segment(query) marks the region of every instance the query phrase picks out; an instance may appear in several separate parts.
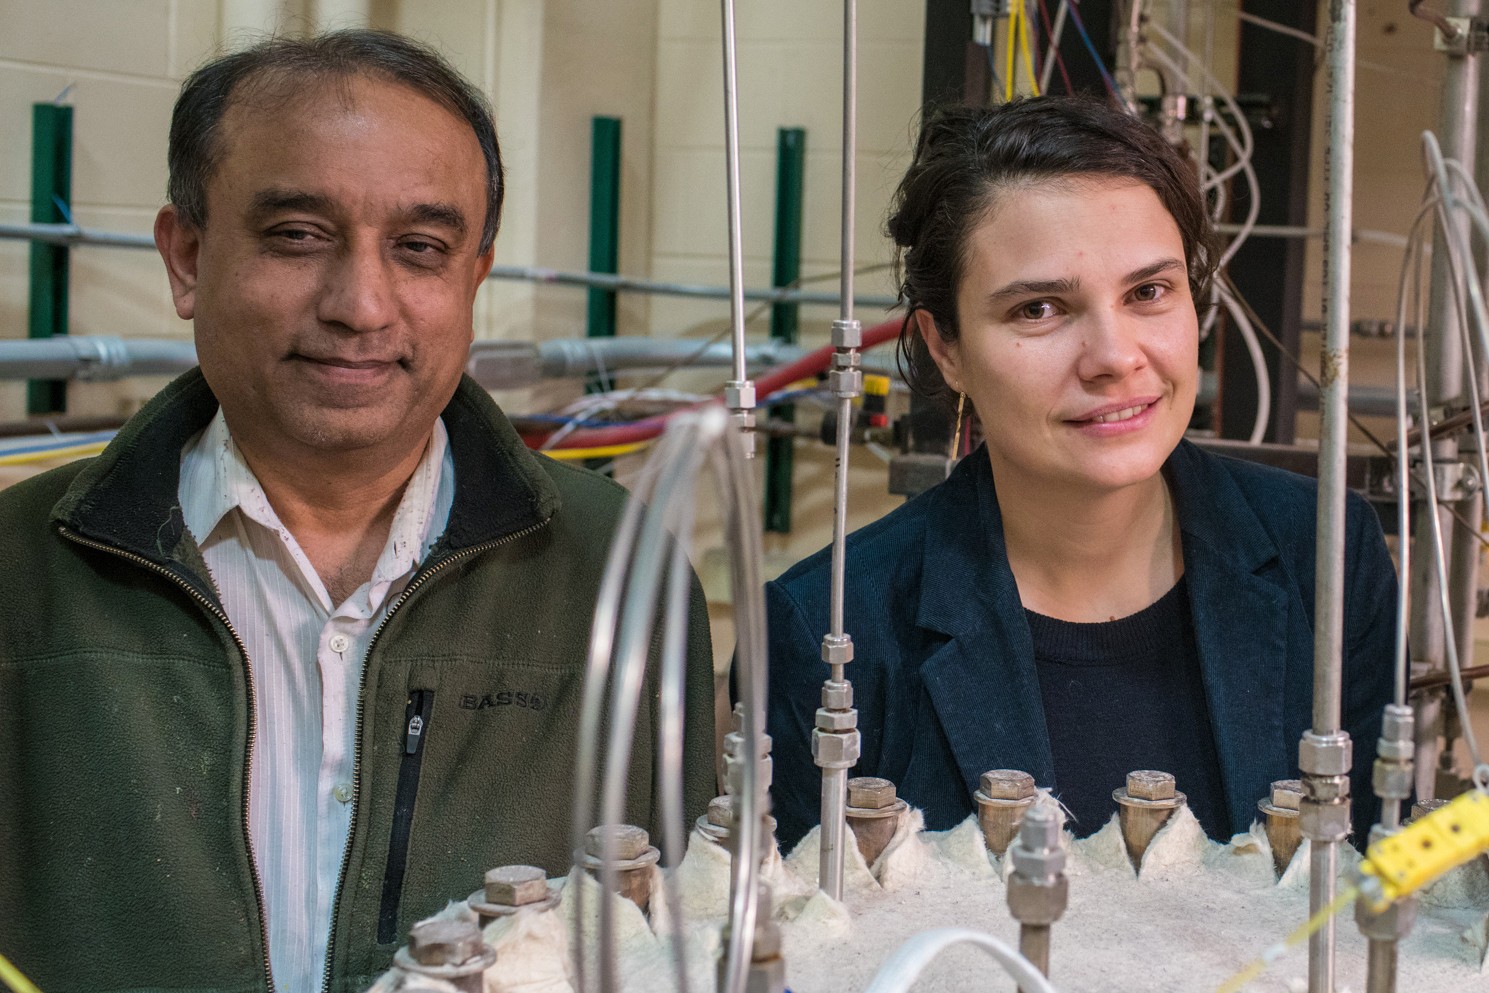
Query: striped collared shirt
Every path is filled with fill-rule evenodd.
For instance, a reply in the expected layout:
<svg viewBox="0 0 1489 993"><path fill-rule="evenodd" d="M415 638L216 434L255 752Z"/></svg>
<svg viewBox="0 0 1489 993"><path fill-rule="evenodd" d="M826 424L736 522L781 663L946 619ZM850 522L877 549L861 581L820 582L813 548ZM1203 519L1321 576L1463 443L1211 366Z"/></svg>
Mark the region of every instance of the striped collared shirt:
<svg viewBox="0 0 1489 993"><path fill-rule="evenodd" d="M291 532L284 526L234 442L220 410L206 430L182 450L179 495L185 524L198 542L229 620L247 648L254 688L257 734L250 761L249 834L262 882L271 969L279 990L314 991L322 985L333 907L352 818L355 718L364 658L382 617L446 527L454 493L454 468L443 423L437 420L425 453L408 482L371 579L337 605Z"/></svg>

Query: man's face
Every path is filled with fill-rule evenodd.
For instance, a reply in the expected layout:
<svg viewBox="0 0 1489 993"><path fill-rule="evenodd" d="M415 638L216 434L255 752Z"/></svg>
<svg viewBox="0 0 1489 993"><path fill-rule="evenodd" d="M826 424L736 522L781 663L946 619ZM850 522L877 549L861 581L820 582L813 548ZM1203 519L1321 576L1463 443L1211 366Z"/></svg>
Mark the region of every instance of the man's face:
<svg viewBox="0 0 1489 993"><path fill-rule="evenodd" d="M236 440L252 460L272 460L349 455L377 460L404 459L418 452L457 385L472 337L472 304L492 259L478 247L487 201L485 160L470 126L437 103L397 83L357 77L313 86L288 98L234 100L221 123L218 164L207 185L207 222L197 230L166 207L157 220L157 241L167 262L178 315L194 321L198 359Z"/></svg>

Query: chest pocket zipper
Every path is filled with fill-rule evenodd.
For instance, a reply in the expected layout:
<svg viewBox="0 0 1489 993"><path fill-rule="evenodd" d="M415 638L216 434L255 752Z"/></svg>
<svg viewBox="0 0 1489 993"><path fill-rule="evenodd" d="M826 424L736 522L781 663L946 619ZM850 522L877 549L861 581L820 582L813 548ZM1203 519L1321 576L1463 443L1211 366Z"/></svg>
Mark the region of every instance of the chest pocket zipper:
<svg viewBox="0 0 1489 993"><path fill-rule="evenodd" d="M386 869L383 882L376 940L383 945L398 940L398 915L407 862L423 757L429 733L434 694L434 690L415 690L410 692L406 713L403 745L396 789L394 814Z"/></svg>

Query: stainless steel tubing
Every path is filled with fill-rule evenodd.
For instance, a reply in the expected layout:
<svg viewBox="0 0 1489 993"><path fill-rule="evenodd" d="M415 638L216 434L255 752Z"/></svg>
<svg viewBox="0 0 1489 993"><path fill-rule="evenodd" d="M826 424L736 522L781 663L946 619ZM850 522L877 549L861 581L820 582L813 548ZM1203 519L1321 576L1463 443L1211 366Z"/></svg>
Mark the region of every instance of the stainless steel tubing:
<svg viewBox="0 0 1489 993"><path fill-rule="evenodd" d="M729 251L730 319L733 347L733 377L725 386L725 401L741 434L740 440L746 457L752 459L755 449L755 387L747 377L745 329L739 166L739 136L737 102L737 78L734 5L733 0L722 0L726 159Z"/></svg>
<svg viewBox="0 0 1489 993"><path fill-rule="evenodd" d="M1397 975L1398 951L1397 942L1393 940L1373 940L1368 940L1366 993L1396 993L1397 985L1396 979Z"/></svg>
<svg viewBox="0 0 1489 993"><path fill-rule="evenodd" d="M109 336L67 335L44 339L20 339L0 342L0 379L46 379L111 380L133 375L175 375L194 367L197 361L193 343L188 340L164 339L126 339Z"/></svg>
<svg viewBox="0 0 1489 993"><path fill-rule="evenodd" d="M768 788L761 754L764 741L766 680L765 612L761 566L763 558L757 490L738 432L723 432L715 457L728 511L726 522L736 556L732 561L735 596L736 656L743 707L742 727L746 748L735 793L737 817L732 835L733 855L731 873L730 942L725 954L722 993L742 993L749 974L760 898L759 867L768 837Z"/></svg>
<svg viewBox="0 0 1489 993"><path fill-rule="evenodd" d="M846 772L857 762L860 746L856 711L852 706L851 686L844 677L844 666L854 657L851 637L844 631L845 556L849 460L854 399L861 392L862 378L858 348L861 342L861 328L853 316L853 292L855 236L857 24L857 0L844 0L841 243L841 318L833 324L834 357L829 379L838 404L835 461L834 530L830 586L830 631L823 639L822 656L831 668L813 734L813 759L822 770L819 886L828 896L840 901L846 844Z"/></svg>
<svg viewBox="0 0 1489 993"><path fill-rule="evenodd" d="M32 223L28 224L0 224L0 239L32 240L57 245L90 245L154 250L156 246L152 235L143 235L96 231L82 228L73 224L55 224Z"/></svg>
<svg viewBox="0 0 1489 993"><path fill-rule="evenodd" d="M1337 846L1348 830L1349 739L1341 733L1344 562L1351 253L1356 13L1355 0L1334 0L1328 46L1330 115L1327 169L1328 214L1325 247L1325 341L1321 358L1322 420L1320 439L1318 532L1316 548L1315 651L1312 733L1305 735L1299 751L1305 789L1300 818L1311 843L1310 916L1334 901ZM1333 993L1335 936L1332 919L1309 938L1309 993Z"/></svg>
<svg viewBox="0 0 1489 993"><path fill-rule="evenodd" d="M661 295L730 300L733 290L728 286L715 286L642 279L619 274L559 270L546 267L506 265L494 265L487 279L598 288ZM115 247L155 250L153 236L100 231L64 224L29 223L25 224L0 224L0 239L39 241L51 244ZM787 302L838 307L841 299L837 293L784 288L744 289L745 300L764 302ZM858 298L860 306L890 309L898 303L895 297L875 295Z"/></svg>
<svg viewBox="0 0 1489 993"><path fill-rule="evenodd" d="M1467 360L1456 323L1467 316L1455 312L1452 301L1452 273L1447 251L1433 253L1431 268L1431 294L1429 302L1429 327L1441 330L1428 339L1429 392L1440 404L1456 404L1463 399ZM1471 175L1474 169L1478 124L1480 57L1474 53L1448 52L1445 57L1442 98L1438 135L1444 157L1459 160ZM1481 0L1452 0L1449 6L1449 17L1474 17L1480 13ZM1452 222L1466 235L1469 221L1457 216Z"/></svg>

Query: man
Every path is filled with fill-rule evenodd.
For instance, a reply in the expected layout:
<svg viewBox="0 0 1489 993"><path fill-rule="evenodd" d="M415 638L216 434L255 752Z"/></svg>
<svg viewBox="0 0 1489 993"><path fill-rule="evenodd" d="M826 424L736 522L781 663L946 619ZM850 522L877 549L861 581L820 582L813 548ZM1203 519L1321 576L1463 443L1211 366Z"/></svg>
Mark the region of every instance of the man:
<svg viewBox="0 0 1489 993"><path fill-rule="evenodd" d="M148 403L98 459L37 477L0 494L0 544L7 556L0 652L0 950L45 990L362 990L386 967L411 923L477 888L487 867L522 861L565 872L578 707L594 597L625 494L610 481L529 453L493 402L462 373L472 335L472 303L491 265L503 191L499 149L486 102L437 55L398 36L363 31L265 43L206 65L185 82L171 126L169 194L155 227L178 315L193 321L200 365ZM699 811L712 793L711 668L706 619L695 586L688 702L686 807ZM641 708L627 819L651 825L655 798L647 705Z"/></svg>

